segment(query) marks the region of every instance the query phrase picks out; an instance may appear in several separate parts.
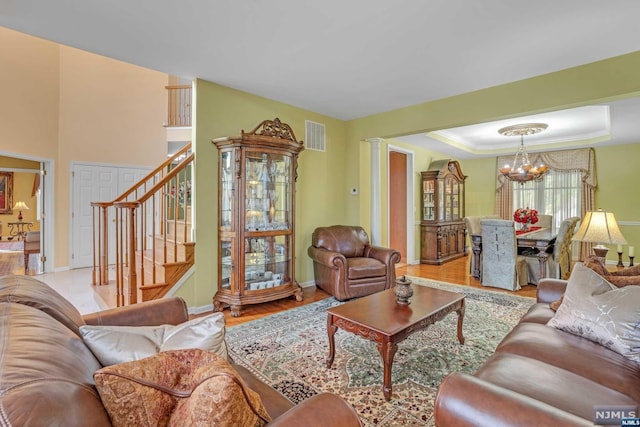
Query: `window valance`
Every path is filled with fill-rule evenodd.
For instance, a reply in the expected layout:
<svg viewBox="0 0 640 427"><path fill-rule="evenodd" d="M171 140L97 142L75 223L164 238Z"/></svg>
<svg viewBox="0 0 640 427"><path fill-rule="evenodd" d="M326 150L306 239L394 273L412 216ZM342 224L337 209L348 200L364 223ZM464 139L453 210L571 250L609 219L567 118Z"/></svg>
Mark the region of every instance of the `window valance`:
<svg viewBox="0 0 640 427"><path fill-rule="evenodd" d="M582 182L594 190L597 184L595 165L595 154L593 148L586 148L580 149L556 151L533 153L529 153L529 157L532 164L545 164L551 169L559 171L580 171L582 174ZM510 182L499 173L499 167L513 162L514 155L504 155L497 157L496 167L497 175L496 190L502 188L505 184Z"/></svg>

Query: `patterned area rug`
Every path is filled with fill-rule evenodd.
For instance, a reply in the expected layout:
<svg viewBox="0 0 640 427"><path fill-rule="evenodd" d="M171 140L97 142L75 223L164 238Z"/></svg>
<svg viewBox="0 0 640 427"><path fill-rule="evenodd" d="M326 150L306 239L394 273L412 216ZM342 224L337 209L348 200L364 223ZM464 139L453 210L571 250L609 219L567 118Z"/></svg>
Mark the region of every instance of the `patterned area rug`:
<svg viewBox="0 0 640 427"><path fill-rule="evenodd" d="M457 316L454 312L425 330L415 333L399 344L394 360L392 372L392 401L385 401L382 391L382 361L374 343L339 329L335 336L336 344L335 359L331 369L327 369L328 341L326 326L326 309L342 303L330 298L254 321L228 328L226 337L231 357L296 403L321 392L333 392L343 397L354 406L366 426L433 426L433 403L438 386L446 375L455 371L473 373L493 352L498 344L533 303L533 299L492 291L465 287L412 277L414 285L430 286L466 294L466 310L463 326L465 345L458 344L456 332Z"/></svg>

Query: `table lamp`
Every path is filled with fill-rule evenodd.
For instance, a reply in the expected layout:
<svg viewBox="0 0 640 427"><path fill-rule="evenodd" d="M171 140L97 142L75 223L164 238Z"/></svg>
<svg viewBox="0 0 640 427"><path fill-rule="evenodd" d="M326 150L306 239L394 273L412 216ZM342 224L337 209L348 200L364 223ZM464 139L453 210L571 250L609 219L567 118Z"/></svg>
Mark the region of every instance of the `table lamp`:
<svg viewBox="0 0 640 427"><path fill-rule="evenodd" d="M23 217L22 214L22 210L28 210L29 208L23 201L19 201L14 205L13 209L19 211L18 220L18 221L22 222Z"/></svg>
<svg viewBox="0 0 640 427"><path fill-rule="evenodd" d="M572 239L578 241L585 242L598 243L593 248L595 255L604 260L609 249L603 244L625 244L627 243L618 226L613 213L603 211L599 208L597 211L587 212L581 223L580 227Z"/></svg>

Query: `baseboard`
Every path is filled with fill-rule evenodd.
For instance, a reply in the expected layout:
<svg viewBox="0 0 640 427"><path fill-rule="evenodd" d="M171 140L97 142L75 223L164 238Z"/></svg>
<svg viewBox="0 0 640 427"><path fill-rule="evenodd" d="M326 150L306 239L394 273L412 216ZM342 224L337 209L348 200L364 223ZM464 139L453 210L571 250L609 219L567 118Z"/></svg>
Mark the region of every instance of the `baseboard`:
<svg viewBox="0 0 640 427"><path fill-rule="evenodd" d="M197 315L208 312L212 312L213 310L213 304L208 304L208 305L196 307L188 307L188 313L191 315ZM314 287L315 285L315 281L310 281L306 282L300 283L298 284L303 288L307 288Z"/></svg>
<svg viewBox="0 0 640 427"><path fill-rule="evenodd" d="M208 305L197 307L188 307L188 311L189 315L197 315L209 312L210 313L214 312L213 311L213 304L206 304Z"/></svg>

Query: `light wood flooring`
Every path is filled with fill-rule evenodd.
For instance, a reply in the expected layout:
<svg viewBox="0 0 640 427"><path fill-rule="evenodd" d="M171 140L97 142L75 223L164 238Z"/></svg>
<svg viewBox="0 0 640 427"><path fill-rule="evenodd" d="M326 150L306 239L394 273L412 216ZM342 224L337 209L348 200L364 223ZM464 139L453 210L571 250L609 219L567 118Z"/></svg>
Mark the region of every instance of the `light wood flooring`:
<svg viewBox="0 0 640 427"><path fill-rule="evenodd" d="M477 279L473 278L469 273L469 256L446 263L440 266L422 264L414 265L401 265L396 268L396 273L398 277L405 275L425 278L466 286L478 288L484 288ZM304 288L304 298L303 302L297 302L293 297L261 304L251 305L243 307L243 315L236 318L230 316L229 310L224 311L228 326L236 325L282 311L314 302L331 296L324 291L314 288ZM537 288L533 285L528 285L515 292L494 288L488 289L529 297L535 297Z"/></svg>
<svg viewBox="0 0 640 427"><path fill-rule="evenodd" d="M21 251L13 251L9 252L2 251L0 254L0 276L9 275L25 275L24 262L24 253ZM39 254L31 254L29 260L29 269L28 274L33 275L37 274L39 265Z"/></svg>

